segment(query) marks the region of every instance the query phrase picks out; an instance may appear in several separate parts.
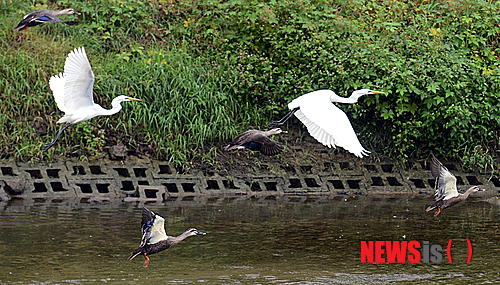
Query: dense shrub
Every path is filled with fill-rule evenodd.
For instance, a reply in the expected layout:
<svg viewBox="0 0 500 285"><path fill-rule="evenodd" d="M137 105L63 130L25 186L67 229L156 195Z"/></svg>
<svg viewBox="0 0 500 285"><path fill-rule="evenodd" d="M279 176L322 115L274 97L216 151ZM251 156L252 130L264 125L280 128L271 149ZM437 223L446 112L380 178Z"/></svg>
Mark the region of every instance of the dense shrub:
<svg viewBox="0 0 500 285"><path fill-rule="evenodd" d="M105 98L103 105L115 95L128 92L146 100L146 106L131 103L125 108L132 112L108 118L82 135L69 138L75 145L97 142L105 130L121 127L120 134L145 134L140 139L167 157L180 161L190 159L200 146L223 139L249 126L261 125L284 113L285 105L293 98L312 90L328 88L344 96L359 88L370 88L387 92L381 96L366 96L356 105L341 106L350 116L361 141L376 152L402 157L416 156L429 151L467 159L466 164L482 156L495 157L498 146L500 67L499 55L500 15L498 1L444 0L429 1L325 0L278 1L236 0L143 0L139 1L121 0L75 1L57 1L17 2L3 1L0 49L1 76L0 91L9 107L2 106L1 115L12 111L27 116L0 126L6 132L18 134L19 148L7 134L0 144L5 153L26 157L34 145L40 145L41 141L23 131L37 122L48 122L50 134L56 130L53 124L58 114L54 105L43 99L49 96L48 78L61 70L67 52L76 46L86 45L97 77L96 93ZM35 8L63 9L70 6L83 13L80 26L44 25L19 35L11 29L25 12ZM190 111L208 109L210 113L191 116ZM149 121L157 121L159 128L150 128ZM137 146L138 141L132 136L128 143ZM177 113L190 104L190 109L181 115ZM222 125L236 126L225 130ZM173 98L182 103L175 106ZM165 65L163 55L170 61ZM198 124L190 125L195 118Z"/></svg>
<svg viewBox="0 0 500 285"><path fill-rule="evenodd" d="M386 96L366 96L359 106L342 106L353 116L356 129L361 131L362 140L370 140L369 135L380 138L376 149L405 157L419 150L430 150L457 156L472 146L479 145L495 150L498 145L498 91L500 86L498 48L500 21L498 2L478 1L373 1L336 1L314 0L292 1L258 1L235 0L231 1L188 1L170 2L162 8L165 13L163 25L171 34L195 46L192 52L225 58L233 72L227 74L227 81L238 100L263 106L268 114L277 111L277 107L306 92L317 89L329 88L343 95L360 88L372 88L387 92Z"/></svg>

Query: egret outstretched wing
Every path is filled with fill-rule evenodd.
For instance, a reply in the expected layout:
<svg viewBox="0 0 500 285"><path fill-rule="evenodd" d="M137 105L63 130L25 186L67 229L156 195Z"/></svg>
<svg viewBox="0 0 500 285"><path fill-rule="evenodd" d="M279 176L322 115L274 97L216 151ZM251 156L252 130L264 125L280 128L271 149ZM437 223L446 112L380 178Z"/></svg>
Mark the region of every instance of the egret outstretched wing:
<svg viewBox="0 0 500 285"><path fill-rule="evenodd" d="M435 200L437 201L442 200L446 200L450 199L459 195L456 186L456 179L454 175L438 160L433 155L432 162L430 167L432 176L436 179L435 183Z"/></svg>
<svg viewBox="0 0 500 285"><path fill-rule="evenodd" d="M356 135L346 114L336 106L331 103L329 97L325 96L315 97L314 100L308 100L308 98L300 98L300 109L295 112L295 116L306 126L310 135L324 145L330 147L340 146L359 157L370 153L362 147ZM292 104L293 100L288 107Z"/></svg>
<svg viewBox="0 0 500 285"><path fill-rule="evenodd" d="M64 95L64 89L66 80L65 80L64 76L61 72L59 75L55 75L51 78L49 82L50 88L53 92L53 95L56 102L58 108L63 112L67 112L67 108L65 107L64 100L65 96Z"/></svg>
<svg viewBox="0 0 500 285"><path fill-rule="evenodd" d="M94 75L86 55L84 47L81 47L71 52L68 56L65 63L64 70L65 85L64 86L64 105L67 111L71 112L73 110L81 109L81 108L94 105L93 96Z"/></svg>

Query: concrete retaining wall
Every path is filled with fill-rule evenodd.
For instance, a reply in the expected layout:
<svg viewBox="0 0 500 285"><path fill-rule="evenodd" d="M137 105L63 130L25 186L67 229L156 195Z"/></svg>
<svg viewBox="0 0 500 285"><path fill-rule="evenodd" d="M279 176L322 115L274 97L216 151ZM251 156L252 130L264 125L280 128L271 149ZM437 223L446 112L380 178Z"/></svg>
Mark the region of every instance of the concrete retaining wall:
<svg viewBox="0 0 500 285"><path fill-rule="evenodd" d="M78 197L84 199L121 199L125 201L153 201L160 202L181 199L197 199L202 196L214 197L223 196L289 196L358 195L397 193L432 193L434 184L427 162L410 162L403 165L393 162L355 164L351 161L325 162L319 165L280 166L279 171L249 171L249 173L235 173L229 176L223 176L211 171L193 170L188 173L181 173L169 163L149 160L139 160L125 164L114 161L47 163L32 164L0 162L0 185L5 199L5 192L11 197L30 198L67 198ZM488 181L489 176L477 173L465 173L457 164L444 163L457 178L459 191L463 191L472 185L479 185L488 189L490 193L499 194L500 182L496 177Z"/></svg>

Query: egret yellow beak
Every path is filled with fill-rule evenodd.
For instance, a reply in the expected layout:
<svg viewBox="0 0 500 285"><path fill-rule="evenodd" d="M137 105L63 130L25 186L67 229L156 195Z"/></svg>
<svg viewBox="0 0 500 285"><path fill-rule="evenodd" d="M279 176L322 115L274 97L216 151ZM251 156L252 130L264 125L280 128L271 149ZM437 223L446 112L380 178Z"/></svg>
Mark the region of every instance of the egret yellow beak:
<svg viewBox="0 0 500 285"><path fill-rule="evenodd" d="M386 94L383 92L370 90L371 93L378 94Z"/></svg>
<svg viewBox="0 0 500 285"><path fill-rule="evenodd" d="M142 101L140 99L132 98L133 97L129 97L126 99L133 101Z"/></svg>

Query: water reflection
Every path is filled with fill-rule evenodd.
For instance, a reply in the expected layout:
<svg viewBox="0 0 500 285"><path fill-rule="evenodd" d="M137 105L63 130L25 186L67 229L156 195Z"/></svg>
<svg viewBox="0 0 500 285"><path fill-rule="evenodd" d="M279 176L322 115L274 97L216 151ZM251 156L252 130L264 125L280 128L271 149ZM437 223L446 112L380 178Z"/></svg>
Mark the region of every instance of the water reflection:
<svg viewBox="0 0 500 285"><path fill-rule="evenodd" d="M166 251L150 256L151 262L148 268L142 268L143 259L126 260L130 252L140 244L141 204L85 203L69 200L15 200L0 205L1 220L0 259L0 284L79 284L96 283L125 284L190 284L195 283L218 284L347 284L420 283L434 282L461 284L495 282L500 281L500 266L497 262L499 250L499 206L475 199L445 210L437 219L423 210L433 200L428 196L400 196L373 197L318 197L238 199L195 199L147 205L150 209L164 217L167 233L175 236L192 227L208 233L206 236L190 238ZM360 241L365 240L424 240L446 247L449 239L453 239L452 255L453 263L449 264L445 256L442 263L366 264L360 263ZM474 252L471 264L467 264L467 239L472 240Z"/></svg>

